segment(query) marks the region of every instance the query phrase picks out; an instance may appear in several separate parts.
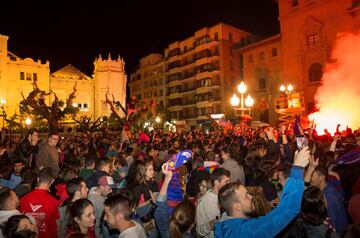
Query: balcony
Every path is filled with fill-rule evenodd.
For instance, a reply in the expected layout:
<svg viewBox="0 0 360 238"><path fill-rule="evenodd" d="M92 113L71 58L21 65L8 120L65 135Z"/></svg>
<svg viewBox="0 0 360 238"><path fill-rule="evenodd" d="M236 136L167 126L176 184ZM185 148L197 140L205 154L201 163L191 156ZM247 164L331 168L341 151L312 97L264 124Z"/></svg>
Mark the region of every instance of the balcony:
<svg viewBox="0 0 360 238"><path fill-rule="evenodd" d="M195 76L197 74L194 72L190 73L184 73L181 79L182 80L186 80Z"/></svg>
<svg viewBox="0 0 360 238"><path fill-rule="evenodd" d="M193 112L195 113L186 113L182 115L179 119L181 120L186 119L196 119L197 117L197 113Z"/></svg>
<svg viewBox="0 0 360 238"><path fill-rule="evenodd" d="M183 108L179 105L172 105L174 106L169 106L168 109L170 111L181 111L182 109Z"/></svg>
<svg viewBox="0 0 360 238"><path fill-rule="evenodd" d="M185 88L181 90L181 93L184 93L191 92L196 90L196 87L187 87L189 88Z"/></svg>
<svg viewBox="0 0 360 238"><path fill-rule="evenodd" d="M189 101L184 101L182 104L183 107L189 107L194 106L198 103L194 100L187 100Z"/></svg>

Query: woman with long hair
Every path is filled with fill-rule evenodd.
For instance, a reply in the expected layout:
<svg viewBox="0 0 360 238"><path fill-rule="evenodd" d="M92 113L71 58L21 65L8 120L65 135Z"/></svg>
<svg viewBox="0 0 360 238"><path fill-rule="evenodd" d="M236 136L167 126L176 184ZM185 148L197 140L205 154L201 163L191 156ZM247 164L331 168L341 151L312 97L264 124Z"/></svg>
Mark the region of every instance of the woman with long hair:
<svg viewBox="0 0 360 238"><path fill-rule="evenodd" d="M85 234L91 238L95 238L94 225L95 227L95 213L93 205L88 199L79 199L72 203L69 209L70 215L70 219L68 223L68 229L67 233L68 235L73 233L80 232L84 234Z"/></svg>
<svg viewBox="0 0 360 238"><path fill-rule="evenodd" d="M152 203L154 201L154 193L158 193L158 188L157 184L154 180L155 173L153 164L154 164L152 160L146 160L138 163L136 170L137 172L135 177L135 181L128 181L126 188L131 194L133 199L134 206L140 208Z"/></svg>
<svg viewBox="0 0 360 238"><path fill-rule="evenodd" d="M169 237L172 238L183 238L194 237L191 233L191 231L194 225L195 225L196 209L195 205L189 201L188 200L184 200L174 208L174 210L171 216L171 218L169 226Z"/></svg>
<svg viewBox="0 0 360 238"><path fill-rule="evenodd" d="M301 209L300 218L296 221L294 226L290 230L288 234L284 237L303 238L311 238L324 237L335 238L340 237L331 227L327 218L327 211L325 199L322 191L318 188L312 186L305 189L301 205Z"/></svg>

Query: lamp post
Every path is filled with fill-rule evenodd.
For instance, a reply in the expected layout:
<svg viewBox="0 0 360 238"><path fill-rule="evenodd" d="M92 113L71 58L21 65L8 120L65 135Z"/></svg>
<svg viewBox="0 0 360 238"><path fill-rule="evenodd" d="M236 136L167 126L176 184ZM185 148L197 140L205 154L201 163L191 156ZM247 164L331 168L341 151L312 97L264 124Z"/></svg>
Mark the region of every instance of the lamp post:
<svg viewBox="0 0 360 238"><path fill-rule="evenodd" d="M291 93L293 90L294 89L292 85L290 84L286 85L288 86L286 87L282 84L280 87L280 91L286 94L287 99L288 97L288 102L290 105L288 106L292 107Z"/></svg>
<svg viewBox="0 0 360 238"><path fill-rule="evenodd" d="M240 98L235 94L233 94L232 99L231 97L230 102L234 109L236 116L236 111L240 110L241 112L242 119L245 114L245 111L249 111L249 116L251 113L251 107L252 107L254 103L254 99L249 95L247 96L245 100L244 99L244 94L246 93L247 89L247 87L243 81L238 85L237 89L240 94ZM242 121L241 126L243 132L244 127L244 123ZM245 103L245 107L244 105ZM240 104L240 108L239 106Z"/></svg>
<svg viewBox="0 0 360 238"><path fill-rule="evenodd" d="M4 131L5 127L5 120L7 115L6 114L5 108L6 102L6 100L5 99L1 99L0 103L0 107L2 111L2 114L1 115L3 119L2 120L2 131Z"/></svg>

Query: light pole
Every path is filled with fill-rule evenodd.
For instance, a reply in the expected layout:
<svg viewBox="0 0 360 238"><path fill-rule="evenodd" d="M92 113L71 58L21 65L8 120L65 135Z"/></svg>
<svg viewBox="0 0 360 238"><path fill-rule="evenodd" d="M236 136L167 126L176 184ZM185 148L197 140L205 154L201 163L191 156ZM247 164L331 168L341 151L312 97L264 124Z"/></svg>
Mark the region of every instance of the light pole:
<svg viewBox="0 0 360 238"><path fill-rule="evenodd" d="M1 106L2 113L1 115L3 119L2 122L2 131L4 131L5 127L6 112L5 109L6 101L5 99L1 99L0 104L0 108Z"/></svg>
<svg viewBox="0 0 360 238"><path fill-rule="evenodd" d="M287 87L286 87L282 84L280 87L280 91L286 94L287 99L288 97L288 102L290 105L288 106L292 107L291 93L293 90L294 89L292 85L290 84L289 83Z"/></svg>
<svg viewBox="0 0 360 238"><path fill-rule="evenodd" d="M239 97L235 94L233 94L232 99L231 97L230 102L234 109L236 116L236 112L240 110L241 112L241 117L243 121L243 116L245 115L245 111L248 111L250 116L251 112L251 107L252 107L254 103L254 99L249 95L247 96L245 100L244 99L244 94L246 93L247 89L247 87L243 81L238 85L237 89L240 94L240 100ZM244 124L242 121L241 124L242 132L244 129ZM247 107L244 107L244 103L245 105ZM239 106L240 103L240 108Z"/></svg>
<svg viewBox="0 0 360 238"><path fill-rule="evenodd" d="M243 117L244 113L244 93L246 92L247 88L247 87L243 81L241 81L241 82L238 86L238 90L241 96L241 114Z"/></svg>

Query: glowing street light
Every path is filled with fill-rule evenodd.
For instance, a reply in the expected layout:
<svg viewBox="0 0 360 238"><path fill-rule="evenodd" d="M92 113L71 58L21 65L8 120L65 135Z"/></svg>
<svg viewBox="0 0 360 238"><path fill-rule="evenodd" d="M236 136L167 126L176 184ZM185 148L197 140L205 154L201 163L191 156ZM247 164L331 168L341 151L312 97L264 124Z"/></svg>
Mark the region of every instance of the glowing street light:
<svg viewBox="0 0 360 238"><path fill-rule="evenodd" d="M252 107L254 103L254 100L249 94L245 100L245 105L248 107Z"/></svg>
<svg viewBox="0 0 360 238"><path fill-rule="evenodd" d="M280 89L281 92L285 92L287 94L291 93L294 89L294 87L290 84L288 84L287 88L286 86L282 84L279 89Z"/></svg>
<svg viewBox="0 0 360 238"><path fill-rule="evenodd" d="M72 105L73 107L77 107L78 106L77 103L73 103Z"/></svg>
<svg viewBox="0 0 360 238"><path fill-rule="evenodd" d="M6 104L6 100L5 99L1 99L1 103L0 101L2 107L3 106Z"/></svg>
<svg viewBox="0 0 360 238"><path fill-rule="evenodd" d="M237 107L240 103L240 101L239 97L235 94L234 93L230 101L230 102L233 107Z"/></svg>
<svg viewBox="0 0 360 238"><path fill-rule="evenodd" d="M254 104L254 100L249 94L245 100L244 99L244 94L246 93L247 89L247 88L246 84L242 81L241 82L237 87L237 89L240 94L240 98L235 94L231 97L230 102L234 109L236 116L236 111L240 110L242 119L245 114L245 111L248 111L250 116L251 112L251 108ZM241 126L243 132L244 129L244 124L242 121Z"/></svg>
<svg viewBox="0 0 360 238"><path fill-rule="evenodd" d="M283 92L285 92L286 88L284 85L281 85L280 87L280 91Z"/></svg>
<svg viewBox="0 0 360 238"><path fill-rule="evenodd" d="M160 117L156 117L155 119L156 123L160 123L161 122L161 118Z"/></svg>
<svg viewBox="0 0 360 238"><path fill-rule="evenodd" d="M287 88L287 89L290 93L293 89L293 87L290 83Z"/></svg>
<svg viewBox="0 0 360 238"><path fill-rule="evenodd" d="M238 90L240 94L244 94L246 92L247 88L247 87L243 81L241 81L241 82L238 86Z"/></svg>

